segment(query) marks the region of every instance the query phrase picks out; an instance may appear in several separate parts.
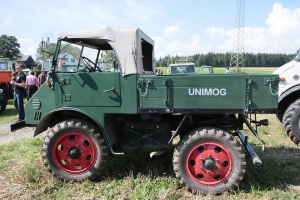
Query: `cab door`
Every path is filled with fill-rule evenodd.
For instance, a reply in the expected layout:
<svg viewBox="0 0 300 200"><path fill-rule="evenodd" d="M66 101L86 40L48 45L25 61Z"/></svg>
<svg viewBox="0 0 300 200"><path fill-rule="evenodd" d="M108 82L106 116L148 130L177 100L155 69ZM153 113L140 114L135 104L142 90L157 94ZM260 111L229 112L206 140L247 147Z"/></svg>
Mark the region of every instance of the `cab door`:
<svg viewBox="0 0 300 200"><path fill-rule="evenodd" d="M95 72L91 73L81 72L74 73L65 73L63 82L65 90L62 96L63 106L74 107L82 106L86 107L100 107L98 106L107 107L117 107L121 106L120 76L120 72Z"/></svg>

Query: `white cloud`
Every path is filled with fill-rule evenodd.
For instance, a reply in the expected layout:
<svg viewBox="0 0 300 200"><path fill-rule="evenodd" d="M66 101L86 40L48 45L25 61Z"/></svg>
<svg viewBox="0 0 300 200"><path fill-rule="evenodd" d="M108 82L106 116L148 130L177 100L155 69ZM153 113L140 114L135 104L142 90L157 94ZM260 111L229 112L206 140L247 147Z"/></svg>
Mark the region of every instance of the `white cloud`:
<svg viewBox="0 0 300 200"><path fill-rule="evenodd" d="M266 28L260 27L244 27L244 48L245 52L262 53L266 52L271 53L284 53L288 54L293 53L299 48L300 22L300 8L298 8L293 11L289 9L283 7L282 4L276 3L273 5L273 9L271 13L269 13L268 17L265 21L267 26ZM231 52L233 45L233 35L235 30L228 30L227 33L228 38L225 43L218 46L218 49L222 49L225 50L227 45L232 48L227 48Z"/></svg>
<svg viewBox="0 0 300 200"><path fill-rule="evenodd" d="M1 26L12 26L13 24L13 23L10 19L6 19L2 24L1 22Z"/></svg>
<svg viewBox="0 0 300 200"><path fill-rule="evenodd" d="M14 18L16 10L14 9L12 10L11 11L8 15L5 16L7 17L1 24L1 26L10 26L14 25L13 21L12 19ZM0 11L3 12L4 14L4 11ZM4 17L3 18L4 20Z"/></svg>
<svg viewBox="0 0 300 200"><path fill-rule="evenodd" d="M157 15L158 11L159 13L162 8L162 5L158 2L154 1L140 0L139 1L133 0L125 0L125 7L124 12L125 12L127 16L129 16L139 22L143 22L152 18L152 16Z"/></svg>
<svg viewBox="0 0 300 200"><path fill-rule="evenodd" d="M36 50L37 50L39 42L38 43L35 39L29 38L22 38L17 41L20 43L22 51L21 52L22 54L27 55L31 55L34 60L35 58Z"/></svg>
<svg viewBox="0 0 300 200"><path fill-rule="evenodd" d="M204 30L206 34L213 38L220 38L220 39L224 38L224 37L226 33L226 31L222 28L210 27L212 28L207 28Z"/></svg>
<svg viewBox="0 0 300 200"><path fill-rule="evenodd" d="M294 11L291 10L286 8L283 8L282 4L276 3L273 6L273 11L268 15L270 16L266 19L266 23L269 27L269 33L274 37L279 37L277 38L286 37L292 37L299 36L300 32L300 10L299 8Z"/></svg>
<svg viewBox="0 0 300 200"><path fill-rule="evenodd" d="M201 36L197 34L195 34L191 35L184 31L182 31L178 25L174 25L174 26L167 27L164 31L164 36L151 37L154 39L155 43L155 53L157 58L162 57L166 55L175 55L184 56L191 55L197 53L206 53L210 51L214 51L214 45L210 43L204 42L207 40Z"/></svg>
<svg viewBox="0 0 300 200"><path fill-rule="evenodd" d="M164 30L164 37L168 38L172 38L179 34L180 32L180 30L178 26L176 25L168 27Z"/></svg>
<svg viewBox="0 0 300 200"><path fill-rule="evenodd" d="M267 26L265 27L244 27L244 48L245 52L262 53L266 52L271 53L284 53L288 54L293 53L300 47L300 41L299 37L300 33L300 8L293 10L286 8L280 3L275 3L272 8L272 10L265 21ZM234 29L225 31L225 29L218 27L213 27L205 28L203 34L200 33L192 35L188 33L183 32L178 25L175 25L165 28L163 37L155 37L154 39L157 45L155 49L159 49L156 53L160 56L179 54L177 55L187 55L199 53L208 53L209 51L220 52L230 52L233 48L233 37L235 33Z"/></svg>
<svg viewBox="0 0 300 200"><path fill-rule="evenodd" d="M204 22L199 23L196 18L191 23L190 12L186 12L179 16L177 11L182 11L179 7L181 3L171 4L175 6L173 7L163 1L131 0L114 1L107 3L94 0L86 2L68 0L64 1L53 0L52 4L37 0L33 0L31 4L21 1L9 1L6 5L8 9L2 9L0 14L1 18L0 25L2 34L13 35L17 37L21 45L21 52L25 54L30 54L34 57L41 38L50 37L51 42L56 42L58 32L64 32L89 29L108 25L120 27L139 27L148 34L155 40L155 53L157 58L167 55L192 55L198 53L208 53L209 51L220 52L228 52L232 50L233 38L234 30L225 29L223 24L232 20L224 18L224 23L219 23L219 26L211 23L207 26L203 27ZM277 53L294 53L300 46L300 8L292 10L284 7L284 4L274 3L271 13L266 13L265 27L244 27L244 36L245 51L256 53L260 52ZM210 19L218 17L215 12L213 17L208 9L206 20L210 23ZM244 18L251 18L256 17L247 11ZM23 18L21 21L16 18L16 13Z"/></svg>

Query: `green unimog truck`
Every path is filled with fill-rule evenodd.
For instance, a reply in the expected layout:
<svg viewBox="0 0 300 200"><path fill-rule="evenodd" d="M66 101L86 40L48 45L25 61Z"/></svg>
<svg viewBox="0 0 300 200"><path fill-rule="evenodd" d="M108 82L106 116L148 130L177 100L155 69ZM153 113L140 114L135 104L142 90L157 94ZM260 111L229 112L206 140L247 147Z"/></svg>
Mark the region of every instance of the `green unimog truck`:
<svg viewBox="0 0 300 200"><path fill-rule="evenodd" d="M155 75L154 41L138 28L126 29L106 26L101 28L76 32L60 33L58 38L57 47L53 57L52 70L48 72L48 79L25 105L26 120L11 125L11 131L27 126L36 127L34 134L36 136L48 129L42 147L42 160L50 173L64 180L76 181L95 178L101 173L108 159L108 154L120 155L124 154L123 150L127 148L149 148L153 149L151 156L160 154L165 151L174 149L173 158L173 166L176 177L193 192L221 192L238 185L243 178L246 168L246 155L251 155L254 165L262 163L242 132L244 123L258 137L257 133L251 124L262 125L267 125L269 121L265 120L256 121L247 119L250 114L268 113L276 113L278 98L277 94L279 77L275 74L237 74L227 75L223 74L175 75ZM100 52L105 51L115 62L112 70L102 71L97 65ZM172 141L178 135L179 141L173 149ZM64 58L57 59L63 53ZM73 70L66 70L64 65Z"/></svg>

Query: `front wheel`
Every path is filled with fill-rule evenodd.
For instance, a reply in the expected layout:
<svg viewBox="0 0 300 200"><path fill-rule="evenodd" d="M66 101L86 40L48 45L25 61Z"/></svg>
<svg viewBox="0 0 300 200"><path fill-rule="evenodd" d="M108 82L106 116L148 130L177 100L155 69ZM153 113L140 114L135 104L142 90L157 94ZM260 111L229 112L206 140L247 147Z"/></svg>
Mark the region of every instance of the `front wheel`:
<svg viewBox="0 0 300 200"><path fill-rule="evenodd" d="M300 138L300 99L298 99L288 107L283 117L283 123L286 133L291 140L297 145L299 144Z"/></svg>
<svg viewBox="0 0 300 200"><path fill-rule="evenodd" d="M173 158L173 167L176 177L180 179L180 183L184 184L194 193L218 193L230 189L234 186L238 186L244 175L246 166L245 154L243 153L240 145L236 139L230 134L219 129L209 128L205 129L197 129L189 133L179 142L174 151Z"/></svg>
<svg viewBox="0 0 300 200"><path fill-rule="evenodd" d="M108 152L102 135L90 124L84 121L73 119L75 120L67 120L60 123L55 126L49 131L45 137L42 148L42 158L45 166L46 166L50 173L64 180L69 180L77 181L89 178L90 179L95 178L101 171L106 161Z"/></svg>

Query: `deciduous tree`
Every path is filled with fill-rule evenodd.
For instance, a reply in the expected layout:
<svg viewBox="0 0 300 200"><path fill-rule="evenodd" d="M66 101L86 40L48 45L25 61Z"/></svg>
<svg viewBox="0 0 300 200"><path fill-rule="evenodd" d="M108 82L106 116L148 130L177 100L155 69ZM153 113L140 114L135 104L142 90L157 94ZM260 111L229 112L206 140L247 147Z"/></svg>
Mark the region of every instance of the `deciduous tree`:
<svg viewBox="0 0 300 200"><path fill-rule="evenodd" d="M16 59L21 56L21 53L19 49L21 47L19 43L18 42L17 38L14 36L8 36L4 34L0 36L0 57L3 57L8 58L12 60Z"/></svg>

